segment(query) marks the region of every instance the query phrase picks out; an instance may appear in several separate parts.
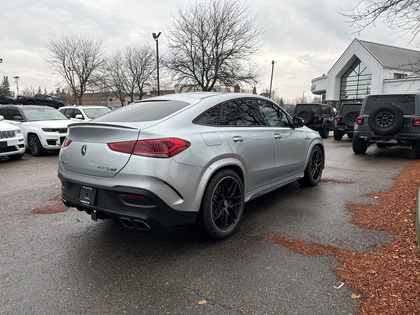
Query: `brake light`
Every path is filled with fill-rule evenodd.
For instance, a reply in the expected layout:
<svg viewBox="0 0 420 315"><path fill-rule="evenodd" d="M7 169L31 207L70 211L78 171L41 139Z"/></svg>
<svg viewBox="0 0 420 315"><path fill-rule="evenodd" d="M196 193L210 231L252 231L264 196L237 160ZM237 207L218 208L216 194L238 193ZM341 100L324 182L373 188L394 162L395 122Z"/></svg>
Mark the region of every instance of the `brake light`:
<svg viewBox="0 0 420 315"><path fill-rule="evenodd" d="M416 127L420 127L420 118L414 118L413 121L413 126Z"/></svg>
<svg viewBox="0 0 420 315"><path fill-rule="evenodd" d="M338 116L335 118L337 122L341 122L341 116Z"/></svg>
<svg viewBox="0 0 420 315"><path fill-rule="evenodd" d="M68 147L72 142L72 140L66 137L63 142L62 145L63 149L65 147Z"/></svg>
<svg viewBox="0 0 420 315"><path fill-rule="evenodd" d="M316 120L321 121L323 120L323 117L318 115L316 115L315 118Z"/></svg>
<svg viewBox="0 0 420 315"><path fill-rule="evenodd" d="M355 119L357 120L355 121L357 125L363 125L364 121L363 117L359 116Z"/></svg>
<svg viewBox="0 0 420 315"><path fill-rule="evenodd" d="M192 144L185 140L177 138L163 138L161 139L153 139L123 142L109 143L108 146L111 150L124 153L158 158L168 158L176 155L188 148Z"/></svg>

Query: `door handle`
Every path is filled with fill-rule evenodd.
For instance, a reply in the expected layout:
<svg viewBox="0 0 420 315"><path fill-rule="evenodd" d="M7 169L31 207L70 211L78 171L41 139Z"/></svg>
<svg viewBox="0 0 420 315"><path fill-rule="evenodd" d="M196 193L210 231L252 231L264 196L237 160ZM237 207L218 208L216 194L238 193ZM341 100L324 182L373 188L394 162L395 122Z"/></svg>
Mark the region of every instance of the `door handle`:
<svg viewBox="0 0 420 315"><path fill-rule="evenodd" d="M277 139L281 139L282 137L282 135L280 134L276 134L278 133L274 134L274 138Z"/></svg>
<svg viewBox="0 0 420 315"><path fill-rule="evenodd" d="M234 136L233 139L234 142L242 142L245 140L240 136Z"/></svg>

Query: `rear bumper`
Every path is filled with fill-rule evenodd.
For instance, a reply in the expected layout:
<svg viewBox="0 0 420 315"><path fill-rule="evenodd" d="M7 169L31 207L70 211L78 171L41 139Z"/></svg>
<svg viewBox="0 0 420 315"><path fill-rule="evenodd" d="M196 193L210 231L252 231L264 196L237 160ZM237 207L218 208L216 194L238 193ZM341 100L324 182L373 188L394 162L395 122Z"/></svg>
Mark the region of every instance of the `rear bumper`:
<svg viewBox="0 0 420 315"><path fill-rule="evenodd" d="M402 133L390 135L378 135L369 131L354 131L354 135L360 138L368 140L370 142L397 142L416 143L420 143L420 135L416 133Z"/></svg>
<svg viewBox="0 0 420 315"><path fill-rule="evenodd" d="M93 220L100 219L120 219L126 226L133 227L158 228L175 226L194 223L199 212L183 211L175 210L165 203L159 196L148 190L140 188L120 186L112 187L89 186L94 192L89 201L83 200L81 195L82 187L87 187L79 183L69 181L59 174L62 185L62 200L65 205L69 207L74 207L91 215Z"/></svg>

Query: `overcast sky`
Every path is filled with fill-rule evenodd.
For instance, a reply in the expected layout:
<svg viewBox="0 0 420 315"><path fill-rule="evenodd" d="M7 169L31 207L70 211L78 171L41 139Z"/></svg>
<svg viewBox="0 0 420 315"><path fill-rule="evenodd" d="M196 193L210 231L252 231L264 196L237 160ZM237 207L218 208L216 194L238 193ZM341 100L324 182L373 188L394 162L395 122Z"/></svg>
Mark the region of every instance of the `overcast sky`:
<svg viewBox="0 0 420 315"><path fill-rule="evenodd" d="M195 0L91 0L87 1L71 0L15 0L2 1L0 23L0 58L4 59L0 66L0 78L7 75L11 84L11 90L16 91L15 75L20 77L18 82L20 90L27 88L37 90L39 86L49 92L56 89L60 81L41 59L46 53L45 46L50 38L65 35L81 35L101 39L109 52L137 43L141 45L148 44L155 47L151 32L163 32L159 39L159 51L163 53L168 43L164 34L171 26L179 6L183 7L195 2ZM410 43L410 37L395 34L380 23L358 34L346 23L345 18L338 13L340 8L346 9L356 4L359 0L264 0L250 1L252 11L257 18L258 26L264 29L261 53L255 56L260 68L260 81L256 88L258 93L269 88L271 73L271 61L275 60L272 90L279 96L292 101L303 96L304 91L306 97L313 97L310 88L312 79L327 73L354 38L395 46L417 49L416 42Z"/></svg>

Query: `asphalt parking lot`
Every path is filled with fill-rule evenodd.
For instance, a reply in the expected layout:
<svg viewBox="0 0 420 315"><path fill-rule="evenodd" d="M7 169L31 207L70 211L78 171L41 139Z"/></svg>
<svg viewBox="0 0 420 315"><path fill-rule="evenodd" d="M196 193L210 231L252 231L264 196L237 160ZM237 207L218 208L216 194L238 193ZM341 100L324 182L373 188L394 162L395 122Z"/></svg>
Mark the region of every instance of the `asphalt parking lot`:
<svg viewBox="0 0 420 315"><path fill-rule="evenodd" d="M333 258L308 256L294 253L279 245L267 243L265 238L272 235L358 251L370 250L374 245L390 240L385 232L367 230L350 224L350 215L346 209L346 202L375 203L366 193L389 190L393 182L392 178L414 159L411 151L405 148L378 149L370 147L366 155L354 155L347 137L340 141L334 141L331 136L325 140L327 160L322 182L314 188L305 188L293 183L247 204L243 221L238 232L225 241L217 242L205 238L191 227L181 227L157 231L140 231L128 229L107 221L92 221L88 215L71 208L65 209L58 200L60 192L57 174L57 155L34 157L26 154L21 161L0 160L0 211L2 218L0 231L0 314L258 314L356 314L360 301L351 298L352 291L340 282L333 270L339 263Z"/></svg>

